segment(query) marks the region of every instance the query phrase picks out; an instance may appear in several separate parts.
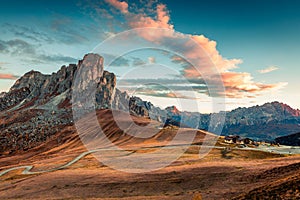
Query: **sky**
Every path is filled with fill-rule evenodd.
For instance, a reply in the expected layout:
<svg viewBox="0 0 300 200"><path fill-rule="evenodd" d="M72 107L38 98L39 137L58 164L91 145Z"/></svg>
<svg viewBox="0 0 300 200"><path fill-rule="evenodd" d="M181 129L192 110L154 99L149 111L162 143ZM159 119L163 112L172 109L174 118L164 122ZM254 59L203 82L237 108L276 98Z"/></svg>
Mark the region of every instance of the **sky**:
<svg viewBox="0 0 300 200"><path fill-rule="evenodd" d="M173 104L184 110L204 112L212 112L222 110L229 110L239 107L247 107L273 101L278 101L288 104L294 108L300 108L299 80L300 64L300 2L296 0L265 0L261 1L253 0L202 1L164 0L145 1L93 0L74 0L58 1L34 0L22 1L21 0L1 2L0 13L0 91L7 91L20 76L33 69L49 74L58 70L63 65L75 63L87 53L92 52L103 54L106 60L117 57L116 52L130 48L136 48L123 55L105 68L118 76L118 88L149 101L162 108ZM108 43L118 40L124 31L129 31L130 37L112 45ZM222 80L224 91L212 91L207 88L214 88L219 84L217 76ZM143 49L135 50L142 46L151 46L157 49ZM107 46L100 46L104 42Z"/></svg>

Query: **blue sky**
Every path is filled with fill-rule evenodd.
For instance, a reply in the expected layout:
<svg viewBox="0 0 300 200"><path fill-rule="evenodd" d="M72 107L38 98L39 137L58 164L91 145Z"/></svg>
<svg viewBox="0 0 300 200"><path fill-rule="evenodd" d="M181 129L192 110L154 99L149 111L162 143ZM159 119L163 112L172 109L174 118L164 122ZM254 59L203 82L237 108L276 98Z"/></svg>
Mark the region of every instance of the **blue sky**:
<svg viewBox="0 0 300 200"><path fill-rule="evenodd" d="M75 63L87 53L91 51L100 43L106 39L131 28L140 28L148 23L157 28L170 28L189 37L199 39L200 44L211 46L210 41L216 41L216 48L207 48L214 54L218 54L223 58L219 58L221 74L224 78L226 88L229 92L226 99L226 109L229 110L241 106L249 106L271 101L280 101L291 105L296 108L300 108L299 96L298 92L300 68L299 63L300 47L300 2L295 0L286 1L280 0L246 1L192 1L172 0L150 1L133 1L125 2L114 0L93 1L89 0L49 1L44 0L38 1L12 1L2 2L0 10L1 35L0 40L0 91L6 91L14 83L15 78L32 69L47 73L51 73L58 70L62 64ZM132 53L125 56L123 60L108 70L115 72L119 77L138 60L144 64L157 64L162 63L176 69L181 65L166 59L173 56L154 52L145 51ZM152 101L162 107L172 103L176 104L176 99L157 93L145 91L141 96L145 99ZM201 111L210 113L211 109L206 109L211 99L200 92L198 100L202 106ZM227 59L237 67L223 69L222 62ZM161 5L160 13L166 18L159 20L157 14L157 8ZM240 81L242 86L242 95L237 85ZM183 73L184 77L190 79L195 77ZM239 59L243 62L233 63L232 59ZM194 37L204 35L204 38Z"/></svg>

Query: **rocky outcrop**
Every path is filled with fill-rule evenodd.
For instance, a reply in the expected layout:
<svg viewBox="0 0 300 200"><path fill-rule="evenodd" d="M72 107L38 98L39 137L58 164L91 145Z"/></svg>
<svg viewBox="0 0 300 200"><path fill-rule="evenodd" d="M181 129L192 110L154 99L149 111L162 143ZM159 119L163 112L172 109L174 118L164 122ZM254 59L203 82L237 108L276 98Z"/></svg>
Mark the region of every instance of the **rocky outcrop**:
<svg viewBox="0 0 300 200"><path fill-rule="evenodd" d="M27 97L30 93L30 91L28 87L24 87L19 89L14 89L14 90L6 94L3 94L2 98L1 96L0 99L0 111L6 110L15 106L20 103L25 99L27 98Z"/></svg>
<svg viewBox="0 0 300 200"><path fill-rule="evenodd" d="M0 116L0 155L4 153L6 154L30 149L35 147L41 144L49 139L63 128L69 125L72 125L72 116L66 112L45 110L30 109L28 110L24 110L13 112L8 113Z"/></svg>

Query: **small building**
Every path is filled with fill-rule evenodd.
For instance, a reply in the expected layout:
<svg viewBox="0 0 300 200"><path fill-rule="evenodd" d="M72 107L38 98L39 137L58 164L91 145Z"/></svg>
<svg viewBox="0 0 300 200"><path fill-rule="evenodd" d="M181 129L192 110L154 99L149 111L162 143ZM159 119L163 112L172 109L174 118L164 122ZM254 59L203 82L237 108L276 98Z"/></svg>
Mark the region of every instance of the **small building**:
<svg viewBox="0 0 300 200"><path fill-rule="evenodd" d="M234 144L235 144L240 140L240 136L236 135L228 135L230 136L225 136L225 140L224 138L225 143Z"/></svg>

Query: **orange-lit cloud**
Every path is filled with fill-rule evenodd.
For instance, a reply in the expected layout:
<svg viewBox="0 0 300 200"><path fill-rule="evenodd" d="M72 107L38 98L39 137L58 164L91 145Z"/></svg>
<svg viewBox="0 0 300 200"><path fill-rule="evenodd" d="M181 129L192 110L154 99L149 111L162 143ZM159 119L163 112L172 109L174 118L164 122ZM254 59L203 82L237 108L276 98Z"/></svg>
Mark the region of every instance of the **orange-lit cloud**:
<svg viewBox="0 0 300 200"><path fill-rule="evenodd" d="M148 62L151 64L156 63L156 58L154 57L148 57Z"/></svg>
<svg viewBox="0 0 300 200"><path fill-rule="evenodd" d="M0 79L6 79L15 80L19 77L18 76L11 74L6 74L0 73Z"/></svg>
<svg viewBox="0 0 300 200"><path fill-rule="evenodd" d="M138 13L138 14L128 11L128 3L126 9L123 8L124 12L119 7L122 2L115 0L106 1L110 2L114 2L115 7L123 13L126 13L125 17L126 17L129 27L134 28L163 28L167 31L158 31L160 32L137 30L139 36L151 42L154 42L163 45L175 45L169 42L181 38L189 38L186 43L176 48L180 48L183 52L183 58L176 56L172 57L171 60L184 65L183 74L187 79L202 79L204 74L206 78L211 77L213 83L213 77L217 77L218 75L222 78L224 86L226 90L225 94L227 97L234 98L254 97L268 91L281 89L288 84L284 83L267 84L254 81L252 75L249 73L232 71L238 68L242 61L241 59L229 59L222 56L217 49L217 42L213 41L202 35L195 35L179 33L175 31L174 27L170 22L170 17L169 12L166 6L162 4L157 4L156 11L154 18L144 13ZM259 71L262 73L268 73L277 69L273 67L274 68L269 68ZM185 60L191 61L189 60L197 61L192 64L188 63L183 64Z"/></svg>
<svg viewBox="0 0 300 200"><path fill-rule="evenodd" d="M150 28L148 27L155 28L164 28L173 29L173 25L172 25L169 23L170 17L165 5L161 4L159 4L158 6L157 4L156 15L156 19L154 19L150 17L143 13L137 14L131 13L128 18L128 23L131 28L146 28L144 27Z"/></svg>
<svg viewBox="0 0 300 200"><path fill-rule="evenodd" d="M124 0L123 2L116 0L104 0L112 6L119 10L120 12L124 14L128 13L128 2L127 4Z"/></svg>
<svg viewBox="0 0 300 200"><path fill-rule="evenodd" d="M253 81L253 78L250 73L240 72L224 72L221 74L226 91L226 95L227 97L236 98L242 98L246 97L250 98L270 90L276 90L281 89L287 85L287 83L283 82L272 84L265 84Z"/></svg>
<svg viewBox="0 0 300 200"><path fill-rule="evenodd" d="M224 71L237 68L239 67L237 65L242 63L242 59L228 59L224 58L221 56L216 48L217 44L215 41L210 40L204 36L202 35L191 35L190 37L198 44L202 47L204 51L207 55L203 55L210 59L214 64L218 70L223 71ZM200 57L199 52L192 49L190 51L185 54L189 58L194 58ZM202 55L201 55L202 58L204 56Z"/></svg>
<svg viewBox="0 0 300 200"><path fill-rule="evenodd" d="M150 17L148 16L144 13L134 14L136 13L131 13L126 16L127 18L128 24L130 28L137 28L135 29L142 28L158 28L167 29L166 31L162 31L159 33L143 31L144 30L136 30L142 38L143 38L151 42L156 42L161 39L164 38L171 37L170 32L170 30L174 30L174 29L173 25L169 23L170 18L169 14L165 5L161 4L158 4L155 13L156 14L155 18Z"/></svg>

